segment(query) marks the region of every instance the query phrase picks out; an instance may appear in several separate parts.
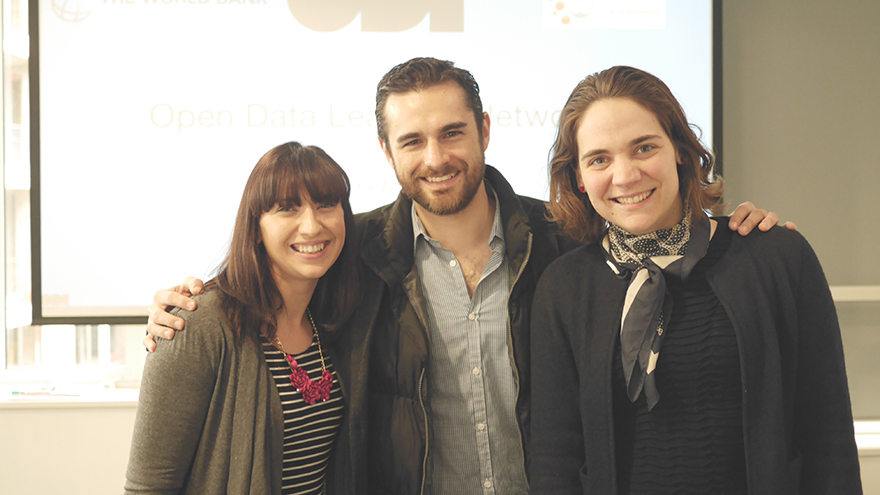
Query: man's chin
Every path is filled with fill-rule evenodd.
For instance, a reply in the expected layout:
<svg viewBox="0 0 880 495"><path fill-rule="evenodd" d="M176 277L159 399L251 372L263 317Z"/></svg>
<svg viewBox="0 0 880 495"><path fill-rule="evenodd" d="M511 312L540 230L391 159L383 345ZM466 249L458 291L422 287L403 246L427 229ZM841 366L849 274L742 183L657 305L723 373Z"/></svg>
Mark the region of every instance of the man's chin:
<svg viewBox="0 0 880 495"><path fill-rule="evenodd" d="M424 209L431 213L435 215L442 216L452 215L460 212L465 209L467 205L457 203L453 204L431 205L430 204L428 208L423 205L421 205Z"/></svg>
<svg viewBox="0 0 880 495"><path fill-rule="evenodd" d="M417 197L411 199L424 210L434 215L443 216L454 214L463 210L466 206L462 201L450 200L446 200L434 198Z"/></svg>
<svg viewBox="0 0 880 495"><path fill-rule="evenodd" d="M445 216L458 213L465 209L473 198L467 201L462 200L461 198L437 197L431 197L426 193L420 192L417 194L408 194L404 193L422 209L432 214L440 216Z"/></svg>
<svg viewBox="0 0 880 495"><path fill-rule="evenodd" d="M413 188L407 187L403 188L403 193L424 210L432 214L440 216L446 216L456 214L466 209L473 200L483 183L482 179L475 185L466 181L463 188L456 188L448 189L442 192L431 191L420 187Z"/></svg>

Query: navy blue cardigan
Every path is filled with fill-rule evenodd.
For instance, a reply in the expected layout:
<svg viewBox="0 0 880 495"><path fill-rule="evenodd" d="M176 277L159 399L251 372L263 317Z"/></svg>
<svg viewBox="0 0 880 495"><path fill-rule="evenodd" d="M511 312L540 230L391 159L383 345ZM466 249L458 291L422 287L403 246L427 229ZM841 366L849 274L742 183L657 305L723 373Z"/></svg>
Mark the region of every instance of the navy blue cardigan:
<svg viewBox="0 0 880 495"><path fill-rule="evenodd" d="M766 233L755 232L746 237L733 236L728 252L706 273L710 285L725 309L736 331L740 357L747 480L750 495L815 494L841 495L862 493L839 326L830 291L815 253L800 234L777 227ZM587 245L562 256L547 268L539 283L533 305L532 336L532 440L530 472L532 494L616 494L612 399L612 360L627 283L610 270L598 245ZM718 228L727 228L726 219L720 219Z"/></svg>

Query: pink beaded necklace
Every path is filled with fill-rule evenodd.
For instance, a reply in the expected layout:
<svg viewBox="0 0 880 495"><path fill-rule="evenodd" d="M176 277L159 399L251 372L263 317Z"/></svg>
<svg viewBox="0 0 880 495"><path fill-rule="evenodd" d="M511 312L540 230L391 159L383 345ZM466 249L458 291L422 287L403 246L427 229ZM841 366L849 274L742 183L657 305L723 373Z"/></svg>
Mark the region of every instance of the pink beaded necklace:
<svg viewBox="0 0 880 495"><path fill-rule="evenodd" d="M323 402L329 399L333 378L331 372L326 369L319 336L316 327L309 310L307 308L307 314L313 330L314 337L317 341L321 362L322 374L320 379L314 381L309 379L308 373L299 366L295 358L286 352L276 334L272 344L284 354L292 370L290 377L291 384L297 391L302 393L303 401L310 405L314 405L319 399Z"/></svg>

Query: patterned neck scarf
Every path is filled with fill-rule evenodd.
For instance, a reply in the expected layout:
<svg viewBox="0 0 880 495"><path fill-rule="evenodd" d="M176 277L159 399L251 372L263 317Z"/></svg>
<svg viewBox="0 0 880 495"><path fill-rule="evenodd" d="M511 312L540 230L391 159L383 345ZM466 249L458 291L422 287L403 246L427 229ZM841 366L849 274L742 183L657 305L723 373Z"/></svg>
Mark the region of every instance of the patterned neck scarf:
<svg viewBox="0 0 880 495"><path fill-rule="evenodd" d="M607 263L620 276L630 275L630 284L627 290L621 320L621 354L628 396L633 403L644 390L649 410L655 406L659 399L654 373L666 327L673 310L673 300L666 288L665 275L672 275L685 282L695 266L707 253L712 226L707 216L703 215L698 224L690 225L691 211L688 206L682 220L672 228L638 236L629 233L612 224L603 242Z"/></svg>

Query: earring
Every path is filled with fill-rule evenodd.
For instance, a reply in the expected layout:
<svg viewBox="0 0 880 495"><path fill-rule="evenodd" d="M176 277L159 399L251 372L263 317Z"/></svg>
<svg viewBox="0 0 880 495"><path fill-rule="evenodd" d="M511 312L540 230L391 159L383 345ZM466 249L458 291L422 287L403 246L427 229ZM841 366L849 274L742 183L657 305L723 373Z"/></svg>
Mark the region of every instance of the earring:
<svg viewBox="0 0 880 495"><path fill-rule="evenodd" d="M579 185L578 188L581 193L584 193L585 191L585 186L581 185Z"/></svg>

